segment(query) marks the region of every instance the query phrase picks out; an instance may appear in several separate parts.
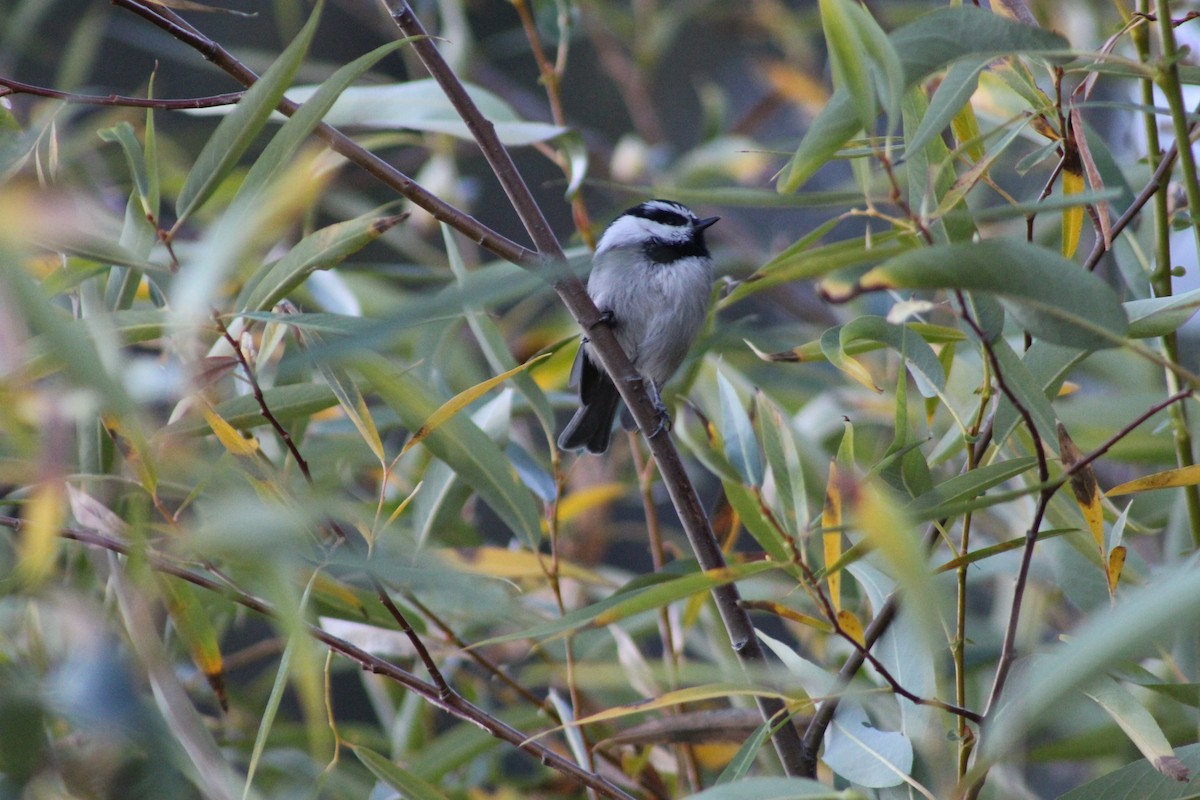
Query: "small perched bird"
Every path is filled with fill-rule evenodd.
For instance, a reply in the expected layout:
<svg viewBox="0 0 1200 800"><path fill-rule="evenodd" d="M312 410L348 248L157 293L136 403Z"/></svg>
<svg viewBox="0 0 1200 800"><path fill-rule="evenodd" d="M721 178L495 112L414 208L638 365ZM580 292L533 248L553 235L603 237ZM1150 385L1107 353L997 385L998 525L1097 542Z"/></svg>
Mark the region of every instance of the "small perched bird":
<svg viewBox="0 0 1200 800"><path fill-rule="evenodd" d="M712 262L704 240L704 231L720 219L716 217L700 219L687 207L668 200L650 200L625 211L606 228L595 251L587 291L639 374L647 381L663 427L670 421L659 392L681 364L705 322L711 292ZM620 396L610 377L590 351L585 336L573 366L571 384L578 387L581 405L560 435L558 443L563 450L585 449L595 454L607 451Z"/></svg>

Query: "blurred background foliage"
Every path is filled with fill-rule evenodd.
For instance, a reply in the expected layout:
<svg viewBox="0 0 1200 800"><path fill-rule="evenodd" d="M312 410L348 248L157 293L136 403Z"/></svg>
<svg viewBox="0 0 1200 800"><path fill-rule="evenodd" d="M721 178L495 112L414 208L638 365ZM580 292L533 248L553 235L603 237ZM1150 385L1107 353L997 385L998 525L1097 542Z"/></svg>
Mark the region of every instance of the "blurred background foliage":
<svg viewBox="0 0 1200 800"><path fill-rule="evenodd" d="M308 0L144 1L142 8L175 10L265 79L241 105L186 110L174 102L242 88L178 37L108 0L6 0L0 7L0 282L0 700L0 797L582 797L581 781L520 752L524 737L637 797L847 796L1128 797L1161 778L1155 797L1183 797L1196 766L1200 511L1181 390L1194 385L1195 174L1185 164L1155 185L1156 155L1195 120L1182 108L1199 76L1183 47L1194 24L1180 3L1173 35L1131 3L1035 2L1036 29L975 17L920 23L940 2L441 0L414 4L448 60L490 117L581 274L593 239L620 210L655 195L722 217L711 238L717 269L713 319L672 387L676 437L732 567L724 577L700 573L641 443L630 435L601 458L554 451L578 329L547 284L477 246L278 115L262 124L279 91L298 101L353 83L324 118L455 208L519 243L522 225L465 129L406 43L377 52L400 36L379 2L328 0L318 18ZM785 697L801 730L898 585L901 609L838 706L814 784L784 780L751 696ZM741 671L707 591L735 578L773 659L762 675ZM425 678L417 640L477 719L393 671ZM165 99L156 110L78 100L111 95ZM1096 242L1144 194L1107 253ZM1107 448L1060 491L1073 462ZM1026 561L1030 526L1044 539Z"/></svg>

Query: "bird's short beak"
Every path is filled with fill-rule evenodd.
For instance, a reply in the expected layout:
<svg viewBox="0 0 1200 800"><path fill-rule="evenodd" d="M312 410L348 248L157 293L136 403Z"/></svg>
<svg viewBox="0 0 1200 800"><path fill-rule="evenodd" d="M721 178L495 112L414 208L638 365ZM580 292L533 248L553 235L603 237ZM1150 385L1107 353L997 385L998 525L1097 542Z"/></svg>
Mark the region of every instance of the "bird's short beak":
<svg viewBox="0 0 1200 800"><path fill-rule="evenodd" d="M695 223L694 228L697 231L701 231L715 224L721 218L717 217L712 217L700 220Z"/></svg>

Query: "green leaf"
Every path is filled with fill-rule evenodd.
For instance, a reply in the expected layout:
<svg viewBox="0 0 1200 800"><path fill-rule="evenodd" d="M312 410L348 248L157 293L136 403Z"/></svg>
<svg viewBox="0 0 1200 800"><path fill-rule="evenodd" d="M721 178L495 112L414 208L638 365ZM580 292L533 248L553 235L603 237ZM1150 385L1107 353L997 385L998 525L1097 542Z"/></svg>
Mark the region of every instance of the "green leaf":
<svg viewBox="0 0 1200 800"><path fill-rule="evenodd" d="M732 565L723 569L689 573L680 577L667 577L664 573L649 577L650 584L621 591L589 606L572 611L529 629L493 638L475 646L527 639L545 639L587 627L603 627L642 612L653 610L726 584L779 568L778 564L768 561L754 561Z"/></svg>
<svg viewBox="0 0 1200 800"><path fill-rule="evenodd" d="M331 225L308 235L298 243L279 261L264 267L246 283L238 300L238 307L248 311L261 311L271 308L289 292L299 285L314 271L333 267L377 238L403 219L404 215L385 217L362 217Z"/></svg>
<svg viewBox="0 0 1200 800"><path fill-rule="evenodd" d="M853 342L864 340L877 341L894 350L901 355L922 396L933 397L945 390L945 377L944 370L934 351L925 340L905 326L892 324L882 317L868 315L857 318L841 327L839 335L839 348L844 354Z"/></svg>
<svg viewBox="0 0 1200 800"><path fill-rule="evenodd" d="M749 296L781 284L823 276L836 270L882 261L915 248L919 242L913 237L890 232L871 236L869 241L859 238L841 241L810 249L810 245L831 229L838 220L831 220L782 252L745 280L738 284L722 302L722 306L728 306Z"/></svg>
<svg viewBox="0 0 1200 800"><path fill-rule="evenodd" d="M1086 356L1086 352L1078 349L1036 341L1020 359L1021 368L1013 373L1021 394L1028 394L1034 391L1034 387L1039 387L1046 404L1056 396L1069 371ZM1014 429L1021 421L1016 409L1006 396L1001 396L995 415L993 438L998 445L1003 444ZM1040 400L1035 400L1036 406L1042 410L1043 419L1038 426L1044 425L1044 403ZM1008 347L1004 357L1017 358ZM1049 441L1057 441L1056 433Z"/></svg>
<svg viewBox="0 0 1200 800"><path fill-rule="evenodd" d="M312 383L301 383L263 390L264 399L268 407L279 422L286 425L290 421L307 418L316 413L336 405L338 401L336 396L328 386ZM244 431L270 423L261 414L259 406L254 397L246 395L234 398L214 406L213 411L236 429ZM162 430L163 435L207 435L211 429L202 416L195 415L174 421Z"/></svg>
<svg viewBox="0 0 1200 800"><path fill-rule="evenodd" d="M473 136L436 81L432 79L421 79L401 83L351 87L342 92L323 119L334 127L382 129L391 131L404 129L446 134L473 142ZM495 126L496 132L502 143L511 146L523 146L554 139L567 133L568 129L549 124L522 120L509 104L495 94L474 84L465 84L466 91L482 112ZM311 85L299 85L287 90L287 97L296 102L305 102L322 88ZM190 113L197 115L212 115L224 113L223 108L196 109Z"/></svg>
<svg viewBox="0 0 1200 800"><path fill-rule="evenodd" d="M1044 444L1051 449L1056 449L1057 441L1057 417L1042 385L1034 376L1006 340L998 338L991 346L1006 386L1029 414ZM996 442L1002 443L998 433L1005 432L997 427ZM1018 424L1024 424L1024 419L1018 416Z"/></svg>
<svg viewBox="0 0 1200 800"><path fill-rule="evenodd" d="M900 785L913 768L913 749L911 741L903 733L884 730L874 727L862 706L854 697L843 698L836 711L826 738L822 759L832 770L853 783L872 788L883 788Z"/></svg>
<svg viewBox="0 0 1200 800"><path fill-rule="evenodd" d="M1128 335L1132 338L1148 338L1164 336L1177 330L1192 317L1200 306L1200 288L1183 294L1142 300L1127 301L1124 305L1130 324Z"/></svg>
<svg viewBox="0 0 1200 800"><path fill-rule="evenodd" d="M128 122L122 122L114 127L100 130L98 134L102 141L114 142L120 145L125 156L130 175L133 179L135 191L139 197L144 213L154 214L155 210L150 197L151 188L146 166L146 158L141 146L136 137L132 125Z"/></svg>
<svg viewBox="0 0 1200 800"><path fill-rule="evenodd" d="M732 385L719 370L717 376L719 390L721 414L721 434L724 441L724 450L726 458L739 474L745 485L757 487L762 485L763 471L760 452L754 434L753 426Z"/></svg>
<svg viewBox="0 0 1200 800"><path fill-rule="evenodd" d="M383 58L411 41L411 38L404 38L379 47L340 68L315 90L294 114L284 124L256 159L239 189L235 203L250 202L291 164L293 157L310 134L326 115L340 95L354 82Z"/></svg>
<svg viewBox="0 0 1200 800"><path fill-rule="evenodd" d="M935 10L894 31L889 38L904 70L904 86L911 86L941 68L967 56L992 57L1003 54L1065 50L1070 46L1063 38L1042 29L1028 26L972 6L960 6ZM863 126L854 109L854 102L849 91L839 88L810 126L794 155L780 175L778 186L780 192L794 192L822 166Z"/></svg>
<svg viewBox="0 0 1200 800"><path fill-rule="evenodd" d="M358 758L378 779L397 791L407 800L448 800L448 796L441 792L437 787L391 761L382 755L362 745L347 743Z"/></svg>
<svg viewBox="0 0 1200 800"><path fill-rule="evenodd" d="M1108 676L1102 676L1082 691L1103 708L1106 713L1115 721L1150 763L1158 765L1161 771L1183 766L1176 757L1168 740L1151 713L1124 687ZM1171 776L1179 781L1187 782L1187 773L1185 769L1180 777Z"/></svg>
<svg viewBox="0 0 1200 800"><path fill-rule="evenodd" d="M970 99L977 87L980 73L991 63L991 59L966 59L951 66L930 101L929 106L917 128L906 144L904 155L906 161L950 125L957 113Z"/></svg>
<svg viewBox="0 0 1200 800"><path fill-rule="evenodd" d="M314 35L323 9L324 0L318 0L308 21L300 33L256 83L248 89L235 107L222 120L202 149L187 177L176 201L177 219L174 228L178 229L211 195L218 185L232 170L238 160L268 120L304 59Z"/></svg>
<svg viewBox="0 0 1200 800"><path fill-rule="evenodd" d="M1059 796L1057 800L1131 800L1195 800L1197 794L1194 782L1181 782L1167 779L1147 761L1142 759L1095 779ZM1200 773L1200 743L1179 748L1176 752L1177 759L1193 774Z"/></svg>
<svg viewBox="0 0 1200 800"><path fill-rule="evenodd" d="M772 561L778 565L789 565L792 561L794 548L770 516L761 494L756 488L726 480L723 484L727 499L747 530L768 555Z"/></svg>
<svg viewBox="0 0 1200 800"><path fill-rule="evenodd" d="M1122 306L1113 289L1098 278L1051 250L1019 240L995 239L975 243L939 245L898 255L870 271L859 280L863 289L950 289L990 294L999 299L1022 326L1036 336L1049 342L1091 350L1118 346L1123 342L1129 324Z"/></svg>
<svg viewBox="0 0 1200 800"><path fill-rule="evenodd" d="M461 415L456 415L437 428L423 441L423 445L453 468L527 545L536 548L542 536L541 514L531 493L521 482L510 461L493 441L470 420ZM355 367L374 387L381 397L400 417L410 430L417 430L442 404L435 394L413 375L402 372L382 357L364 354L355 359Z"/></svg>
<svg viewBox="0 0 1200 800"><path fill-rule="evenodd" d="M755 397L756 423L760 440L773 476L775 489L778 496L786 530L792 535L798 537L809 518L804 474L794 433L782 410L761 391L757 391Z"/></svg>
<svg viewBox="0 0 1200 800"><path fill-rule="evenodd" d="M820 17L830 58L835 86L846 91L851 99L856 111L858 125L869 133L873 132L876 114L875 93L871 79L869 63L863 56L864 46L856 26L851 18L856 8L851 0L819 0Z"/></svg>
<svg viewBox="0 0 1200 800"><path fill-rule="evenodd" d="M937 508L942 505L971 499L1037 466L1037 459L1031 456L1011 459L986 465L949 479L935 486L931 490L912 500L906 509L912 516L921 519L937 518L938 513Z"/></svg>

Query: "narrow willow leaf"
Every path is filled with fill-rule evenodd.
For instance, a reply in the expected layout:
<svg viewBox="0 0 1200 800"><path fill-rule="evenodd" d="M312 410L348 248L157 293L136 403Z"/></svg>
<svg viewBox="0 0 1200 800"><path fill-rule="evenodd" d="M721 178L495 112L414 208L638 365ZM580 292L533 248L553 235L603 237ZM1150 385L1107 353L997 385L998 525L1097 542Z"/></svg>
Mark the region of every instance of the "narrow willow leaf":
<svg viewBox="0 0 1200 800"><path fill-rule="evenodd" d="M861 362L847 355L841 344L842 339L840 326L826 330L820 340L822 352L828 362L869 390L881 394L883 389L876 384L872 375Z"/></svg>
<svg viewBox="0 0 1200 800"><path fill-rule="evenodd" d="M860 703L853 698L844 698L838 707L826 737L825 748L822 758L837 774L858 785L873 788L885 788L902 784L913 769L913 750L911 741L900 732L884 730L874 727Z"/></svg>
<svg viewBox="0 0 1200 800"><path fill-rule="evenodd" d="M283 424L299 419L303 419L337 404L337 398L330 388L321 384L294 384L264 390L264 400L278 421ZM223 401L212 408L213 412L236 430L247 430L270 423L263 417L256 398L246 395ZM203 418L190 416L171 423L159 433L164 436L184 435L188 436L207 435L211 429Z"/></svg>
<svg viewBox="0 0 1200 800"><path fill-rule="evenodd" d="M323 83L316 90L284 124L256 159L239 188L235 204L253 202L263 189L285 171L303 143L329 111L344 90L386 56L412 41L410 36L381 46L341 67Z"/></svg>
<svg viewBox="0 0 1200 800"><path fill-rule="evenodd" d="M208 199L219 184L232 170L238 160L261 130L280 101L304 59L317 28L324 2L319 0L301 32L256 83L247 90L237 105L220 123L203 147L187 177L176 201L177 221L174 226L176 230Z"/></svg>
<svg viewBox="0 0 1200 800"><path fill-rule="evenodd" d="M933 397L945 390L945 376L942 365L934 351L924 339L914 334L909 327L891 324L881 317L867 315L856 318L842 327L839 336L839 348L844 354L852 343L863 340L878 341L900 354L923 397Z"/></svg>
<svg viewBox="0 0 1200 800"><path fill-rule="evenodd" d="M1128 494L1167 488L1176 488L1200 484L1200 464L1159 472L1123 483L1107 491L1105 495L1109 498Z"/></svg>
<svg viewBox="0 0 1200 800"><path fill-rule="evenodd" d="M421 442L464 408L511 377L530 368L552 354L546 353L531 359L525 363L499 375L486 380L461 392L441 405L416 431L402 449L401 455Z"/></svg>
<svg viewBox="0 0 1200 800"><path fill-rule="evenodd" d="M1133 338L1150 338L1164 336L1177 330L1185 323L1193 317L1200 305L1200 288L1180 294L1164 297L1127 301L1124 306L1130 321L1129 336Z"/></svg>
<svg viewBox="0 0 1200 800"><path fill-rule="evenodd" d="M338 127L371 128L392 131L403 129L445 134L473 142L474 137L436 81L431 78L388 84L351 87L343 91L324 118L328 124ZM555 139L568 133L568 129L551 124L524 120L500 96L477 85L467 83L464 88L481 111L493 124L502 143L511 146L524 146ZM321 87L309 85L298 85L287 90L287 97L296 102L307 102ZM190 110L191 114L199 116L225 114L226 110L218 107Z"/></svg>
<svg viewBox="0 0 1200 800"><path fill-rule="evenodd" d="M1082 230L1084 219L1084 210L1082 206L1074 205L1063 209L1062 215L1062 253L1065 258L1069 259L1073 258L1077 248ZM1062 174L1062 191L1066 199L1084 192L1084 177L1081 166L1077 163L1065 165Z"/></svg>
<svg viewBox="0 0 1200 800"><path fill-rule="evenodd" d="M990 736L983 740L977 766L991 763L1019 743L1027 742L1042 723L1057 719L1062 712L1062 699L1088 686L1101 674L1136 657L1150 656L1169 644L1178 628L1180 609L1196 608L1200 601L1200 573L1188 563L1156 573L1153 581L1143 586L1128 587L1115 607L1093 611L1087 620L1075 628L1069 640L1054 647L1026 671L1013 676L1004 694L1004 702L990 730Z"/></svg>
<svg viewBox="0 0 1200 800"><path fill-rule="evenodd" d="M22 534L17 549L16 575L29 584L39 584L53 574L57 557L62 526L66 521L67 499L63 483L57 480L47 480L38 484L31 492L22 512L23 519Z"/></svg>
<svg viewBox="0 0 1200 800"><path fill-rule="evenodd" d="M821 524L824 531L822 538L823 542L823 565L827 568L839 561L842 555L842 493L839 477L838 459L832 459L830 463L821 520ZM826 580L831 603L835 611L841 611L841 572L828 572Z"/></svg>
<svg viewBox="0 0 1200 800"><path fill-rule="evenodd" d="M787 700L788 696L768 687L758 687L732 683L718 683L689 687L667 692L660 696L607 709L577 720L574 724L580 726L620 718L687 703L701 702L732 697L770 697Z"/></svg>
<svg viewBox="0 0 1200 800"><path fill-rule="evenodd" d="M577 518L594 512L599 508L608 505L629 493L630 487L624 483L610 482L590 485L571 490L558 504L557 513L560 523L568 523Z"/></svg>
<svg viewBox="0 0 1200 800"><path fill-rule="evenodd" d="M463 303L463 315L479 344L491 369L496 372L511 371L517 364L504 335L494 319L486 312L482 303L470 301ZM542 425L551 448L555 447L556 423L554 411L544 391L532 377L524 372L516 372L513 377L513 385L529 403ZM464 291L467 287L470 275L462 258L454 232L449 226L443 223L441 227L444 245L451 269L455 276L457 288Z"/></svg>
<svg viewBox="0 0 1200 800"><path fill-rule="evenodd" d="M591 627L603 627L642 612L653 610L707 591L713 588L777 569L780 565L767 561L753 561L713 570L689 573L681 577L655 576L651 585L622 591L586 607L578 609L529 629L492 638L475 646L528 639L544 639Z"/></svg>
<svg viewBox="0 0 1200 800"><path fill-rule="evenodd" d="M1001 301L1021 325L1035 335L1054 343L1088 349L1099 349L1117 346L1123 343L1128 324L1124 309L1113 290L1097 277L1047 249L1021 241L993 239L971 244L938 245L899 255L871 270L859 280L863 289L951 289L992 294Z"/></svg>
<svg viewBox="0 0 1200 800"><path fill-rule="evenodd" d="M809 518L804 474L794 433L782 410L760 390L755 394L756 422L759 437L774 479L774 485L787 532L794 537L798 537Z"/></svg>
<svg viewBox="0 0 1200 800"><path fill-rule="evenodd" d="M238 307L245 311L264 311L272 307L298 286L315 270L332 268L373 241L404 219L406 214L384 217L361 217L328 226L308 235L298 243L280 260L265 267L248 281L238 300Z"/></svg>
<svg viewBox="0 0 1200 800"><path fill-rule="evenodd" d="M935 486L929 491L911 501L905 509L910 513L921 518L926 519L936 516L938 506L976 497L990 489L1030 470L1037 466L1037 459L1031 456L992 463L953 477Z"/></svg>
<svg viewBox="0 0 1200 800"><path fill-rule="evenodd" d="M1083 693L1093 700L1115 721L1143 755L1159 772L1176 781L1188 782L1188 768L1180 762L1165 735L1152 715L1131 693L1110 677L1105 676L1083 689Z"/></svg>
<svg viewBox="0 0 1200 800"><path fill-rule="evenodd" d="M1193 800L1196 796L1194 787L1181 783L1164 781L1162 773L1155 765L1143 759L1139 759L1127 765L1081 785L1070 791L1058 796L1057 800L1126 800L1137 797L1141 800ZM1200 743L1177 748L1176 756L1180 764L1191 773L1200 772ZM1189 689L1195 697L1195 687Z"/></svg>
<svg viewBox="0 0 1200 800"><path fill-rule="evenodd" d="M979 75L991 60L966 58L950 67L931 99L927 110L916 130L907 143L905 149L905 159L909 158L942 132L968 103L978 86Z"/></svg>
<svg viewBox="0 0 1200 800"><path fill-rule="evenodd" d="M743 782L756 761L759 752L769 739L773 731L773 726L769 723L764 722L755 729L754 733L743 742L738 751L725 767L714 782L714 787L718 787ZM777 724L791 724L790 720L784 720Z"/></svg>
<svg viewBox="0 0 1200 800"><path fill-rule="evenodd" d="M435 455L454 469L459 478L467 482L527 546L536 547L541 537L541 513L530 492L520 481L511 463L496 444L474 423L460 415L454 415L432 430L423 443ZM433 391L411 374L398 372L393 365L381 357L362 353L355 361L355 368L373 385L380 396L411 430L417 430L430 419L440 406Z"/></svg>
<svg viewBox="0 0 1200 800"><path fill-rule="evenodd" d="M253 436L245 437L224 419L220 415L211 405L205 403L200 410L209 427L227 452L235 456L248 457L256 455L259 450L258 442Z"/></svg>
<svg viewBox="0 0 1200 800"><path fill-rule="evenodd" d="M203 605L203 594L189 583L157 574L157 580L175 631L188 650L194 662L211 687L222 709L229 710L224 682L224 664L217 631Z"/></svg>
<svg viewBox="0 0 1200 800"><path fill-rule="evenodd" d="M443 793L439 788L413 773L401 767L387 758L363 745L347 743L351 750L362 763L377 778L409 800L448 800L449 796Z"/></svg>
<svg viewBox="0 0 1200 800"><path fill-rule="evenodd" d="M732 385L719 370L717 376L721 414L721 429L726 459L740 475L745 486L760 487L763 480L763 471L761 453L754 435L754 428Z"/></svg>
<svg viewBox="0 0 1200 800"><path fill-rule="evenodd" d="M1072 492L1092 535L1101 556L1105 556L1105 538L1101 497L1095 472L1090 464L1072 474L1069 481ZM1057 434L1060 456L1064 469L1070 469L1083 458L1083 454L1075 444L1063 424L1060 421L1057 425Z"/></svg>
<svg viewBox="0 0 1200 800"><path fill-rule="evenodd" d="M358 387L344 369L332 361L323 359L316 362L317 368L328 387L333 391L342 409L372 453L382 464L387 461L382 440L364 397ZM315 333L300 329L300 339L309 350L319 347L322 343L320 336Z"/></svg>
<svg viewBox="0 0 1200 800"><path fill-rule="evenodd" d="M1108 587L1110 595L1115 595L1121 574L1122 574L1127 555L1127 548L1123 545L1119 545L1112 548L1109 552L1106 567L1106 575Z"/></svg>
<svg viewBox="0 0 1200 800"><path fill-rule="evenodd" d="M828 232L838 220L833 220L786 249L745 280L738 284L722 303L722 307L732 304L748 296L784 283L820 277L836 270L882 261L914 248L919 244L915 238L891 233L873 235L869 242L861 238L842 241L814 248L810 246L820 238L814 234Z"/></svg>
<svg viewBox="0 0 1200 800"><path fill-rule="evenodd" d="M725 481L723 485L725 490L725 496L747 530L775 564L786 565L792 563L795 551L794 546L766 506L761 494L757 488L733 481Z"/></svg>
<svg viewBox="0 0 1200 800"><path fill-rule="evenodd" d="M116 126L98 131L99 138L103 141L118 143L122 149L134 184L134 188L140 200L144 214L156 214L156 209L152 203L150 181L146 166L146 156L135 135L132 125L128 122L121 122Z"/></svg>
<svg viewBox="0 0 1200 800"><path fill-rule="evenodd" d="M847 92L855 108L858 126L869 133L873 132L876 113L875 92L871 78L869 63L863 56L863 43L859 37L857 27L851 19L855 7L851 0L819 0L821 24L830 58L835 86Z"/></svg>

